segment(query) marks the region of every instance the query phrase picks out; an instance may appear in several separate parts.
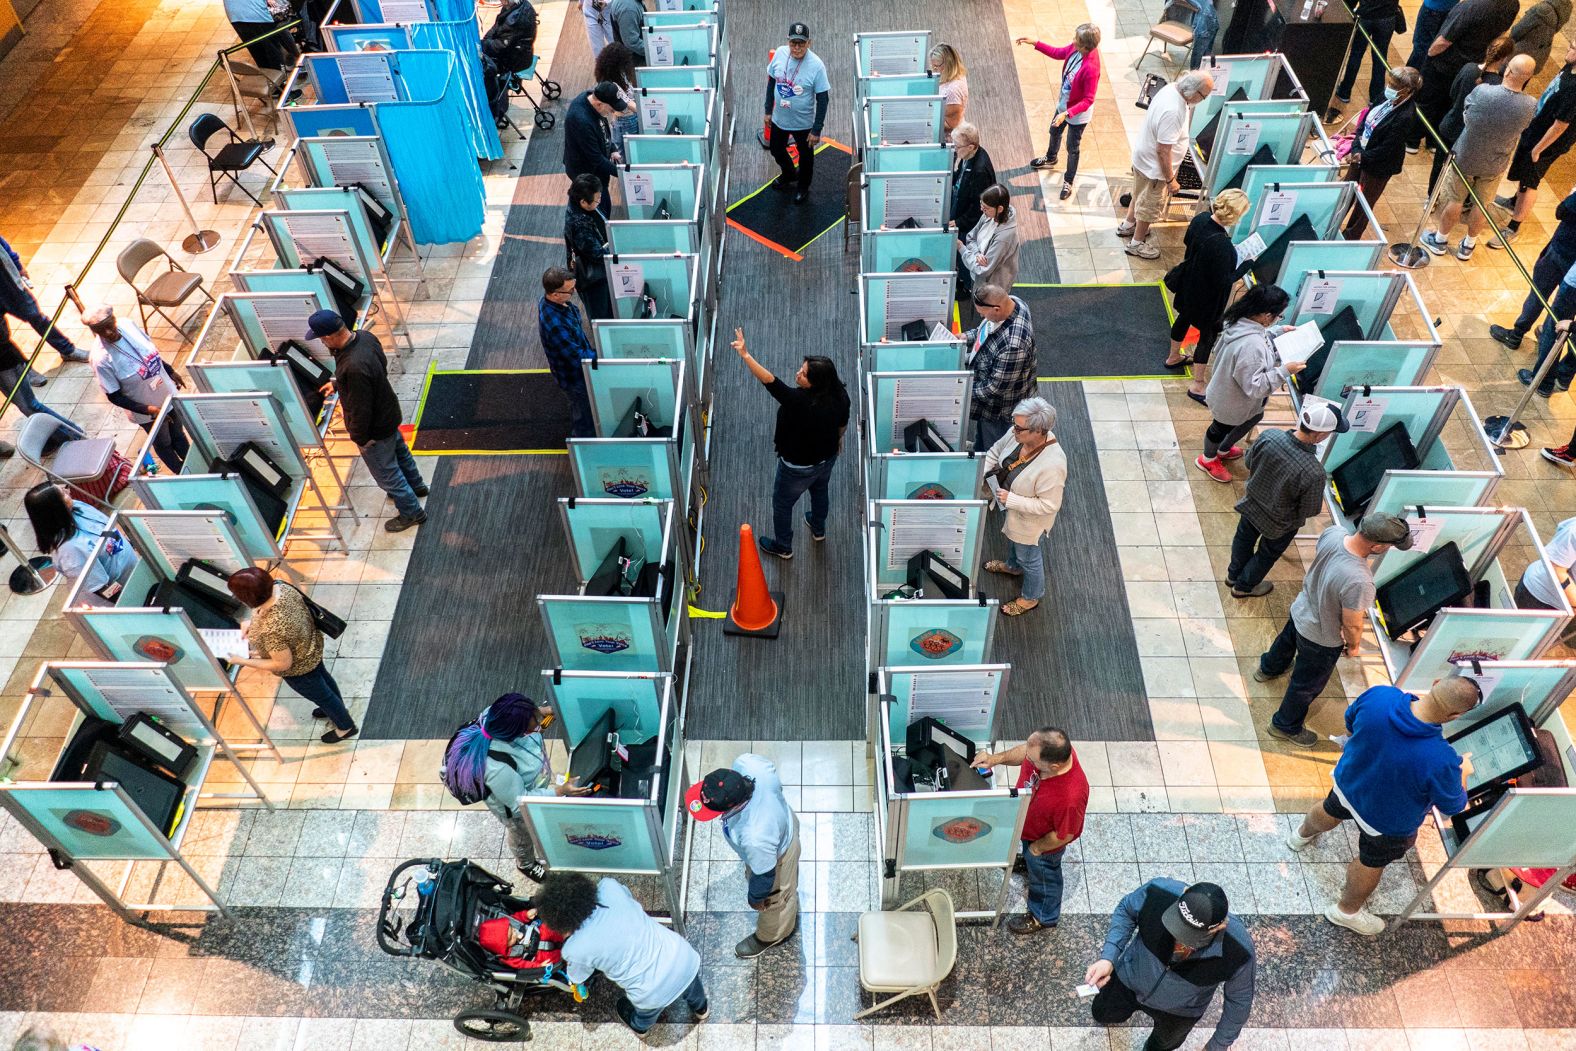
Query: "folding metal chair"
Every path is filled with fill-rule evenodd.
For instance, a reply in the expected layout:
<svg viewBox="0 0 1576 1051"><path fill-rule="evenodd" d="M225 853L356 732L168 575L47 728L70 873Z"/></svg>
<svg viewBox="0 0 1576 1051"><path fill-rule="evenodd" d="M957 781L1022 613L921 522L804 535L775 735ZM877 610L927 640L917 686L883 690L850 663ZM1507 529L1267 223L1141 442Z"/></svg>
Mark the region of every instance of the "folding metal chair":
<svg viewBox="0 0 1576 1051"><path fill-rule="evenodd" d="M261 162L276 177L278 173L261 155L274 145L273 139L253 140L241 139L217 114L207 113L199 116L189 128L190 141L207 159L213 201L217 205L217 184L220 178L226 178L244 191L260 208L263 202L236 178L236 173L247 171L255 163ZM210 152L206 144L222 130L227 134L229 139L217 152Z"/></svg>

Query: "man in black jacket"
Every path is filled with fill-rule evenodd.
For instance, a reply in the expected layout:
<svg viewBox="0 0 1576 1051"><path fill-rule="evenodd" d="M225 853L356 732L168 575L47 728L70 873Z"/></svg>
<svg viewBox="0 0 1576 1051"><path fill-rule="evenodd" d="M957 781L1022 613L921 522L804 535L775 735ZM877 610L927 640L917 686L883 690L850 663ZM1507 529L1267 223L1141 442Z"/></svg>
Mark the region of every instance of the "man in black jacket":
<svg viewBox="0 0 1576 1051"><path fill-rule="evenodd" d="M335 357L335 377L323 390L337 389L346 431L378 485L394 499L398 513L384 525L388 532L399 532L424 522L427 516L419 499L429 492L400 430L402 412L387 375L387 359L380 341L368 330L349 331L338 314L327 309L311 314L307 339L320 339Z"/></svg>
<svg viewBox="0 0 1576 1051"><path fill-rule="evenodd" d="M1552 236L1538 256L1532 271L1532 287L1525 300L1520 313L1510 328L1497 325L1490 325L1490 336L1511 350L1519 349L1524 337L1542 314L1544 301L1551 301L1565 276L1576 262L1576 191L1572 191L1557 207L1555 217L1558 223Z"/></svg>
<svg viewBox="0 0 1576 1051"><path fill-rule="evenodd" d="M1417 115L1436 128L1451 105L1451 88L1457 72L1469 62L1482 62L1490 42L1508 31L1515 20L1519 9L1518 0L1463 0L1445 19L1439 34L1427 50L1427 57L1420 71L1423 77L1423 86L1417 97ZM1415 123L1415 137L1420 143L1426 136L1421 119Z"/></svg>
<svg viewBox="0 0 1576 1051"><path fill-rule="evenodd" d="M564 166L566 174L571 180L582 174L592 174L600 180L602 187L602 199L598 209L605 218L611 215L609 184L623 158L613 148L608 118L626 111L628 107L612 83L600 82L592 89L576 97L569 105L564 122Z"/></svg>

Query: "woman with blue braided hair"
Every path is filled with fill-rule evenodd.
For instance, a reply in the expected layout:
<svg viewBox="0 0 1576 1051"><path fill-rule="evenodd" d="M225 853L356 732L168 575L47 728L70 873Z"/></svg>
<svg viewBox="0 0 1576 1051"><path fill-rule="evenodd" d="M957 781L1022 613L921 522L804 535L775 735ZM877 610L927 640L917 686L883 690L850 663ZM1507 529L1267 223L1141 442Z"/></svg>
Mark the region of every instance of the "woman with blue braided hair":
<svg viewBox="0 0 1576 1051"><path fill-rule="evenodd" d="M555 781L541 731L552 711L519 693L507 693L491 704L474 722L458 731L447 747L442 775L448 788L463 801L481 800L504 825L507 846L516 859L516 866L525 876L538 883L546 876L547 867L536 848L519 806L525 796L586 795L592 789L575 785L572 781Z"/></svg>

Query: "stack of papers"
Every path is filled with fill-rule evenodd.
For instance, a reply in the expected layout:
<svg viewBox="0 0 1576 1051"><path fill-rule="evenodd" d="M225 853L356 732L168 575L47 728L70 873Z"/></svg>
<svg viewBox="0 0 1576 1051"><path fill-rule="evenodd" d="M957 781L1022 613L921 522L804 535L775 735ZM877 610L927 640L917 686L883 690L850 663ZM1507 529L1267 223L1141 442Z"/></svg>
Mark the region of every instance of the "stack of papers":
<svg viewBox="0 0 1576 1051"><path fill-rule="evenodd" d="M1288 331L1274 337L1273 341L1277 352L1283 364L1306 362L1310 357L1324 346L1324 337L1317 322L1310 320Z"/></svg>
<svg viewBox="0 0 1576 1051"><path fill-rule="evenodd" d="M250 656L249 646L240 629L216 629L198 628L199 633L214 656L227 661L236 658L246 658Z"/></svg>

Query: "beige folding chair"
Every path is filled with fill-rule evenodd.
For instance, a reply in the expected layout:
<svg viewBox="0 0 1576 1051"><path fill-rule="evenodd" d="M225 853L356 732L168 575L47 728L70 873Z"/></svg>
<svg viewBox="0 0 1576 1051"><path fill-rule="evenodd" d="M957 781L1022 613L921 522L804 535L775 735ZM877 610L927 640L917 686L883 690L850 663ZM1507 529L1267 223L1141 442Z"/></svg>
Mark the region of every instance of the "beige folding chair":
<svg viewBox="0 0 1576 1051"><path fill-rule="evenodd" d="M57 431L68 425L45 413L35 413L27 418L20 429L16 443L17 453L22 460L39 470L52 480L65 485L98 506L109 506L82 487L91 482L101 477L109 466L116 448L111 438L75 438L64 441L53 450L46 452L46 447Z"/></svg>
<svg viewBox="0 0 1576 1051"><path fill-rule="evenodd" d="M135 290L144 331L148 326L148 307L152 309L178 330L184 340L190 342L192 337L163 308L179 308L195 293L200 292L211 304L214 298L203 286L203 276L185 270L156 242L146 239L138 239L126 247L117 258L117 269L122 279ZM168 266L145 285L139 285L137 279L142 270L162 256Z"/></svg>
<svg viewBox="0 0 1576 1051"><path fill-rule="evenodd" d="M846 215L843 233L845 254L848 250L850 237L855 230L862 227L862 176L863 162L852 164L849 170L846 186Z"/></svg>
<svg viewBox="0 0 1576 1051"><path fill-rule="evenodd" d="M260 113L268 118L270 125L276 129L279 117L276 94L288 71L267 71L246 63L232 60L228 63L235 78L235 83L242 100L251 99L260 103ZM244 102L236 104L236 122L241 122L240 106Z"/></svg>
<svg viewBox="0 0 1576 1051"><path fill-rule="evenodd" d="M1157 53L1166 61L1172 61L1168 49L1173 47L1182 48L1191 47L1194 38L1193 18L1200 10L1199 6L1191 0L1171 0L1162 11L1160 22L1151 27L1143 50L1133 64L1135 69L1150 52L1150 45L1159 40L1161 47ZM1212 2L1212 0L1201 0L1201 2Z"/></svg>
<svg viewBox="0 0 1576 1051"><path fill-rule="evenodd" d="M932 889L892 911L867 912L861 915L856 936L859 947L859 967L861 987L873 993L896 993L853 1016L857 1020L903 999L922 994L928 996L937 1020L941 1016L934 992L950 973L956 960L956 935L953 900L944 889Z"/></svg>

